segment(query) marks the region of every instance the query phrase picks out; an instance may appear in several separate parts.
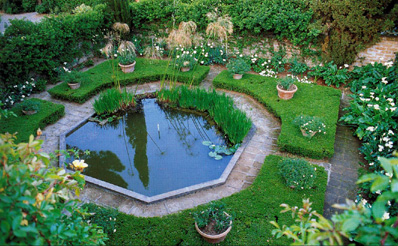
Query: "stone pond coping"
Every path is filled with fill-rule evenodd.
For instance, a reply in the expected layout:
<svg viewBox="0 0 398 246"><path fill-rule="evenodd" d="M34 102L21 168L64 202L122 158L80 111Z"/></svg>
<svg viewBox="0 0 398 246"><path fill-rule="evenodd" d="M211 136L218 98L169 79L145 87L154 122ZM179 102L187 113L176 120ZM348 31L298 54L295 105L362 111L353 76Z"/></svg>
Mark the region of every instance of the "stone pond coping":
<svg viewBox="0 0 398 246"><path fill-rule="evenodd" d="M160 201L165 199L172 198L191 193L202 189L214 187L224 184L235 166L241 155L244 151L251 139L255 134L256 128L253 123L250 130L243 141L241 145L237 150L229 162L222 174L218 179L212 180L194 185L175 190L157 195L153 196L146 196L136 192L130 190L90 176L84 175L86 182L91 183L98 186L121 194L131 198L136 199L145 203L151 203ZM90 118L96 114L92 114L87 117L59 136L59 151L66 151L66 137L73 132L78 128L88 122ZM64 168L68 172L73 172L67 169L64 164L65 162L65 156L61 155L59 158L59 167Z"/></svg>

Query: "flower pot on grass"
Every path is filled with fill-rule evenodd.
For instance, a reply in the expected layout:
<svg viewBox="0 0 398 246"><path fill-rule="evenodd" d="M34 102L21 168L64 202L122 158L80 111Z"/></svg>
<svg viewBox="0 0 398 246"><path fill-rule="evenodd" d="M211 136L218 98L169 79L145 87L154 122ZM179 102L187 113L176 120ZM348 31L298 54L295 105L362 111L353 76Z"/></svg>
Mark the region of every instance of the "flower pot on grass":
<svg viewBox="0 0 398 246"><path fill-rule="evenodd" d="M226 66L229 72L232 74L234 79L241 79L244 73L245 73L251 70L251 68L243 59L239 58L235 59L231 59L229 63Z"/></svg>
<svg viewBox="0 0 398 246"><path fill-rule="evenodd" d="M71 89L76 89L80 87L81 79L82 81L82 76L81 72L77 71L68 71L61 77L64 82L66 82Z"/></svg>
<svg viewBox="0 0 398 246"><path fill-rule="evenodd" d="M72 89L78 89L80 87L80 83L68 83L68 86Z"/></svg>
<svg viewBox="0 0 398 246"><path fill-rule="evenodd" d="M234 79L238 79L238 80L242 78L243 76L243 74L234 74L233 77Z"/></svg>
<svg viewBox="0 0 398 246"><path fill-rule="evenodd" d="M127 50L122 50L119 54L118 58L119 62L119 65L123 73L130 73L134 72L136 63L136 56L135 52L129 49Z"/></svg>
<svg viewBox="0 0 398 246"><path fill-rule="evenodd" d="M190 67L182 67L181 70L182 72L186 72L190 71Z"/></svg>
<svg viewBox="0 0 398 246"><path fill-rule="evenodd" d="M39 111L40 107L40 102L35 101L31 100L27 100L23 102L21 106L22 106L22 110L23 114L27 115L31 115L35 114Z"/></svg>
<svg viewBox="0 0 398 246"><path fill-rule="evenodd" d="M206 210L198 212L194 214L195 218L195 228L199 234L203 237L204 240L210 243L218 243L224 240L229 232L231 231L232 227L232 218L229 214L224 211L224 204L216 203L211 203L209 207Z"/></svg>
<svg viewBox="0 0 398 246"><path fill-rule="evenodd" d="M123 65L119 63L120 69L121 67L122 72L126 73L130 73L134 72L136 63L136 62L135 60L132 64L124 65Z"/></svg>
<svg viewBox="0 0 398 246"><path fill-rule="evenodd" d="M295 79L291 77L286 77L282 79L276 87L278 92L278 97L284 100L288 100L292 98L293 98L294 95L298 88L297 87L294 83L296 82L296 79Z"/></svg>

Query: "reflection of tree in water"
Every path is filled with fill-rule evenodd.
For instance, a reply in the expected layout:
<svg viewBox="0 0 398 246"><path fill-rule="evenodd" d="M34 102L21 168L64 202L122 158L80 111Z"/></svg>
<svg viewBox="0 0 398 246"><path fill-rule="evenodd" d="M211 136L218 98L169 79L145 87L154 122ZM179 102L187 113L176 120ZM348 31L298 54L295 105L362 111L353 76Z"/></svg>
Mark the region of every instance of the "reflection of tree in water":
<svg viewBox="0 0 398 246"><path fill-rule="evenodd" d="M135 150L134 161L134 165L137 170L139 174L139 178L142 182L143 186L147 188L149 183L149 173L147 151L147 131L146 126L145 115L143 111L129 115L128 118L127 123L125 127L126 134L129 138L129 142Z"/></svg>
<svg viewBox="0 0 398 246"><path fill-rule="evenodd" d="M110 151L90 151L90 155L84 157L85 161L88 165L88 168L85 169L83 174L105 181L124 188L127 188L128 185L122 177L115 172L121 172L126 168L121 162L117 155Z"/></svg>

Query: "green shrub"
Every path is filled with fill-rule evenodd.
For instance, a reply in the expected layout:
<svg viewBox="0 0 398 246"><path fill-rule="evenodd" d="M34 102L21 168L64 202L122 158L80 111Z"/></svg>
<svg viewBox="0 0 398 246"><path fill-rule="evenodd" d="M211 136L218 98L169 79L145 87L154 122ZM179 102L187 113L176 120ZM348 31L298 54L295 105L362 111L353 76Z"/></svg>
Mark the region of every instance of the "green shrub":
<svg viewBox="0 0 398 246"><path fill-rule="evenodd" d="M318 117L305 115L301 114L294 119L293 124L297 126L306 133L308 137L312 138L312 134L320 133L321 134L326 134L326 126L321 118Z"/></svg>
<svg viewBox="0 0 398 246"><path fill-rule="evenodd" d="M224 94L220 95L214 90L209 92L204 89L197 88L192 90L189 89L185 86L180 86L173 90L162 89L158 94L159 101L170 104L170 103L179 107L186 108L192 108L201 111L207 111L209 114L228 137L232 144L236 144L242 142L244 138L250 130L252 124L249 118L242 112L234 107L233 99Z"/></svg>
<svg viewBox="0 0 398 246"><path fill-rule="evenodd" d="M129 65L134 63L136 59L136 55L135 52L125 51L120 53L119 54L118 59L120 64L125 65Z"/></svg>
<svg viewBox="0 0 398 246"><path fill-rule="evenodd" d="M196 66L194 70L182 73L172 69L168 61L164 60L157 60L138 58L136 60L135 72L131 73L122 73L119 67L114 73L113 68L117 63L113 60L106 61L83 73L84 80L79 89L71 90L69 89L66 83L63 83L52 88L48 91L53 97L66 100L82 103L106 88L112 87L114 85L113 76L116 75L121 85L136 84L140 84L148 82L158 81L164 79L189 84L198 85L207 75L210 69L208 66ZM114 66L111 62L115 62Z"/></svg>
<svg viewBox="0 0 398 246"><path fill-rule="evenodd" d="M90 203L87 203L82 206L86 210L90 211L90 214L85 216L84 219L85 222L92 225L97 224L95 225L100 226L107 235L111 235L117 231L116 227L117 219L118 212L117 209L111 208L102 208Z"/></svg>
<svg viewBox="0 0 398 246"><path fill-rule="evenodd" d="M81 72L73 70L74 71L68 71L66 72L61 76L61 80L66 83L80 83L82 79L82 75Z"/></svg>
<svg viewBox="0 0 398 246"><path fill-rule="evenodd" d="M337 120L338 116L341 92L335 89L311 84L297 83L298 90L293 98L287 101L279 99L276 87L278 79L265 77L259 75L247 74L242 80L233 80L227 71L223 71L212 81L215 87L241 92L252 96L264 105L282 121L281 132L278 138L278 145L282 150L301 155L319 159L333 156ZM294 118L303 113L323 118L325 122L327 134L322 136L315 135L312 139L304 138L299 130L292 122Z"/></svg>
<svg viewBox="0 0 398 246"><path fill-rule="evenodd" d="M134 95L135 94L127 92L126 88L122 91L118 90L119 89L112 88L100 94L99 98L94 100L93 106L95 111L99 116L104 115L109 115L119 110L124 110L129 107L134 107L136 103L135 100Z"/></svg>
<svg viewBox="0 0 398 246"><path fill-rule="evenodd" d="M278 165L279 171L285 180L288 187L295 189L312 189L316 178L316 167L313 167L310 163L303 159L294 159L286 158L281 161Z"/></svg>
<svg viewBox="0 0 398 246"><path fill-rule="evenodd" d="M94 245L101 245L107 239L101 228L86 223L83 219L87 213L79 207L79 200L75 198L84 186L84 177L79 172L71 173L66 173L64 169L52 166L47 154L39 152L43 140L36 140L31 136L28 143L15 144L12 135L0 135L0 170L3 176L0 180L0 215L1 225L0 230L2 234L0 241L0 245L19 244L27 244L42 245L46 244L65 245L81 245L85 244Z"/></svg>
<svg viewBox="0 0 398 246"><path fill-rule="evenodd" d="M26 100L21 103L22 110L27 111L39 111L40 107L40 102L38 101Z"/></svg>
<svg viewBox="0 0 398 246"><path fill-rule="evenodd" d="M237 58L238 59L233 59L229 61L229 62L226 66L228 70L231 74L242 74L242 75L251 70L251 68L243 59Z"/></svg>
<svg viewBox="0 0 398 246"><path fill-rule="evenodd" d="M299 62L296 57L290 63L291 68L288 70L294 75L301 75L299 76L303 77L303 73L307 71L309 68L307 64L303 62Z"/></svg>
<svg viewBox="0 0 398 246"><path fill-rule="evenodd" d="M22 112L22 105L20 104L15 105L11 110L14 113L19 117L0 118L0 133L7 133L5 132L13 133L18 132L17 137L18 137L17 142L23 142L28 141L30 135L34 134L35 135L38 128L44 129L48 125L54 123L60 119L64 115L64 111L65 107L62 105L43 100L33 98L26 101L32 101L40 103L40 111L33 115L24 115Z"/></svg>
<svg viewBox="0 0 398 246"><path fill-rule="evenodd" d="M176 69L180 69L184 67L187 67L191 69L194 67L197 62L195 58L191 53L190 55L188 50L184 52L182 52L182 54L176 56L176 57L174 60L174 64ZM186 53L187 51L188 53Z"/></svg>
<svg viewBox="0 0 398 246"><path fill-rule="evenodd" d="M214 228L217 233L219 234L227 230L231 225L232 218L231 215L229 215L225 214L225 204L212 202L208 207L207 209L194 213L194 217L195 221L200 229L202 229L211 224L211 223L215 223L213 228Z"/></svg>
<svg viewBox="0 0 398 246"><path fill-rule="evenodd" d="M309 73L309 75L313 77L314 77L316 81L318 77L324 79L326 85L330 86L334 86L338 87L343 84L346 84L350 78L350 75L348 69L348 64L344 64L344 68L343 66L338 67L332 60L331 62L327 63L324 65L320 64L313 67Z"/></svg>
<svg viewBox="0 0 398 246"><path fill-rule="evenodd" d="M279 86L283 88L282 89L286 90L290 90L293 88L291 88L296 82L297 84L297 80L293 77L287 76L283 78L278 82L278 84Z"/></svg>

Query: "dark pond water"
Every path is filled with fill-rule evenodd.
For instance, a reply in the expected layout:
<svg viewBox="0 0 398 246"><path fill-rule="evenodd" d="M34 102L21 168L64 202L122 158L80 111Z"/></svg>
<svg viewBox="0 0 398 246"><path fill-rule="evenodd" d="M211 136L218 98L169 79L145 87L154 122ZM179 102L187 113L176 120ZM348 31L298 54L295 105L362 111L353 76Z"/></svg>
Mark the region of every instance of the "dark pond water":
<svg viewBox="0 0 398 246"><path fill-rule="evenodd" d="M66 138L67 148L75 147L81 150L90 150L90 155L81 157L89 166L84 170L84 174L136 192L148 196L152 196L219 178L230 160L232 156L226 156L221 160L215 160L208 156L209 148L203 145L202 141L209 140L216 144L225 144L222 134L217 131L215 126L207 121L204 115L175 109L165 109L159 106L154 99L145 99L140 102L142 108L137 112L126 113L121 119L102 126L93 122L88 122L75 131Z"/></svg>

